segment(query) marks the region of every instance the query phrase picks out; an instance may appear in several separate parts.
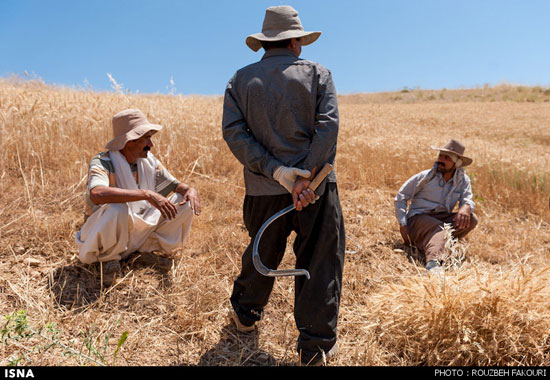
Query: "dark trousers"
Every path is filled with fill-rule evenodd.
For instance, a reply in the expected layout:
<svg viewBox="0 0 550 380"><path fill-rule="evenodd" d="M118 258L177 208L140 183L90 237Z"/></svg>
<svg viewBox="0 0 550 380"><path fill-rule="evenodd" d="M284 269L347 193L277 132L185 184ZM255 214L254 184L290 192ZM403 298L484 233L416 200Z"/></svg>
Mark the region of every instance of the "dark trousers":
<svg viewBox="0 0 550 380"><path fill-rule="evenodd" d="M295 210L275 220L263 233L258 249L262 263L270 269L276 269L282 261L288 237L293 230L297 233L293 247L296 258L296 267L308 270L311 276L309 280L304 276L295 276L295 291L294 314L299 334L297 349L303 360L309 360L322 350L328 352L336 342L336 334L341 292L345 249L345 236L344 223L336 183L327 183L324 194L314 203L299 211ZM259 229L268 218L292 203L290 194L271 196L245 196L243 208L243 215L251 240L242 257L242 266L241 273L235 281L231 300L232 306L243 323L250 325L261 318L274 284L274 278L261 275L254 267L252 257L254 239Z"/></svg>

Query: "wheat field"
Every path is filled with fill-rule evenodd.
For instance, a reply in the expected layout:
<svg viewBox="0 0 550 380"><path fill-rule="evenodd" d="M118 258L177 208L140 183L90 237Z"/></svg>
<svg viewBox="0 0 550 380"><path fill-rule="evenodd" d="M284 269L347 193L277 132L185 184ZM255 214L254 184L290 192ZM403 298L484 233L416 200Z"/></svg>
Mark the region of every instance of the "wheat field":
<svg viewBox="0 0 550 380"><path fill-rule="evenodd" d="M0 265L0 307L1 321L0 365L72 366L77 365L156 366L294 366L298 359L295 349L297 334L293 317L293 279L278 278L264 317L255 333L238 334L227 320L233 279L239 274L240 257L249 240L242 221L243 180L241 166L230 153L221 136L222 96L142 95L63 88L15 78L0 79ZM340 353L330 364L336 366L549 366L550 359L550 89L504 85L457 90L407 90L391 93L340 95L341 120L336 169L348 240L338 329ZM111 137L110 118L120 110L135 107L145 112L150 121L165 126L155 137L153 152L176 177L199 190L203 211L194 221L187 247L175 253L173 269L165 273L125 260L120 280L108 290L100 286L98 266L80 264L73 238L83 222L84 193L88 162ZM460 245L465 254L442 279L426 276L421 257L415 249L403 245L393 211L393 198L400 185L412 175L431 166L437 153L429 146L445 144L451 137L462 141L474 162L469 168L480 224ZM292 268L293 257L290 240L282 267Z"/></svg>

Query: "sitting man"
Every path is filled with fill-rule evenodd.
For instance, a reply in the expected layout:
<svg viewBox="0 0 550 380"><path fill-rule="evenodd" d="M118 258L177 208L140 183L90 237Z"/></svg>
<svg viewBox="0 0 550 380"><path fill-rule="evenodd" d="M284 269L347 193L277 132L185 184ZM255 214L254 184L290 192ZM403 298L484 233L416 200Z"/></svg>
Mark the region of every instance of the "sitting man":
<svg viewBox="0 0 550 380"><path fill-rule="evenodd" d="M200 215L200 203L197 190L175 179L149 151L153 146L151 138L162 126L149 123L145 115L137 109L130 109L117 113L112 120L114 137L106 146L107 152L103 152L92 158L89 169L86 196L86 221L75 237L79 252L79 259L86 264L100 262L103 274L103 286L110 286L120 269L119 261L134 252L147 253L158 251L170 252L183 246L189 234L194 214ZM167 267L170 260L157 257L159 267Z"/></svg>
<svg viewBox="0 0 550 380"><path fill-rule="evenodd" d="M473 160L464 156L465 147L459 142L451 139L443 148L431 147L439 152L439 156L432 169L425 170L413 176L404 183L399 190L394 200L396 217L400 226L400 232L406 244L412 244L425 253L426 269L431 272L441 272L445 243L445 234L443 228L444 223L452 224L454 237L459 238L463 237L476 227L479 218L473 213L475 205L473 201L470 179L465 173L463 167L470 165ZM452 212L458 201L459 207L457 212ZM407 211L408 200L410 204Z"/></svg>

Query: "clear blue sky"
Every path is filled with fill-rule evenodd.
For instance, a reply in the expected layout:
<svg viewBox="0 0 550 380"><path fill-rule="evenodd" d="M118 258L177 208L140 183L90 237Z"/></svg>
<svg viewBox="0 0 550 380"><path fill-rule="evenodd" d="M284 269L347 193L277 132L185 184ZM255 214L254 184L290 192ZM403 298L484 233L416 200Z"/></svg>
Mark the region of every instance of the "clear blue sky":
<svg viewBox="0 0 550 380"><path fill-rule="evenodd" d="M320 62L332 71L336 86L340 93L395 91L405 87L430 89L471 87L503 83L550 86L550 0L271 0L4 0L0 0L0 76L23 75L26 70L30 76L42 78L45 82L74 87L88 87L100 91L113 91L107 73L111 75L130 92L149 93L168 93L172 77L177 94L222 94L228 80L237 69L261 58L262 52L254 53L244 43L247 35L260 32L266 8L271 5L292 5L297 9L305 29L323 31L319 41L303 48L302 57Z"/></svg>

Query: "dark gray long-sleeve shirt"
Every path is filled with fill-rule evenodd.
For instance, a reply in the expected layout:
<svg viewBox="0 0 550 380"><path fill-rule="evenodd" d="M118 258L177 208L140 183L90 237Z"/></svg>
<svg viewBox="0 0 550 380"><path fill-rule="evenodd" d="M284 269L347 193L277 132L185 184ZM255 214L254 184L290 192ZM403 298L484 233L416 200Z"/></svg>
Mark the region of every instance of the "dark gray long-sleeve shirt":
<svg viewBox="0 0 550 380"><path fill-rule="evenodd" d="M276 195L289 192L271 177L275 169L281 165L311 170L316 166L319 171L326 162L334 164L339 124L337 96L330 71L318 63L298 58L289 49L272 49L265 53L260 61L238 70L227 85L224 98L222 128L224 138L233 154L244 166L244 176L247 195ZM334 170L326 179L331 182L337 182Z"/></svg>

